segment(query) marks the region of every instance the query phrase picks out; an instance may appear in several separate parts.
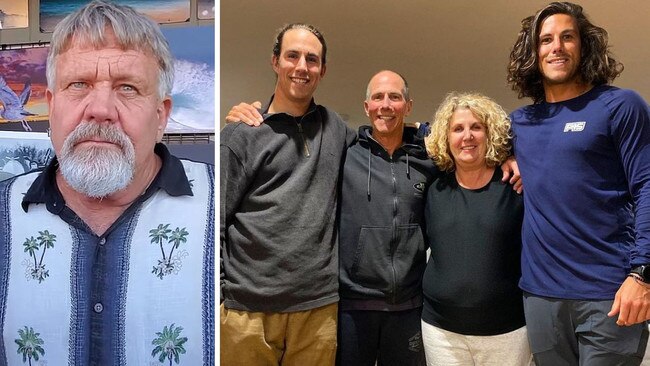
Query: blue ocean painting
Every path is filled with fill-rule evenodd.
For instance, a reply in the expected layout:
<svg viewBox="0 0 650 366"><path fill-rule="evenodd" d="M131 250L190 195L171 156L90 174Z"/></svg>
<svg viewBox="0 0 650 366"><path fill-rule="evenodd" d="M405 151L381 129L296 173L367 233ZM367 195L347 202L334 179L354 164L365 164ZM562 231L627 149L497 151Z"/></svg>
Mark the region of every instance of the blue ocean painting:
<svg viewBox="0 0 650 366"><path fill-rule="evenodd" d="M159 23L170 23L185 22L189 20L190 16L190 0L117 0L116 3L132 6L137 10L146 14ZM40 27L42 32L51 32L56 24L67 15L89 2L89 0L40 0Z"/></svg>
<svg viewBox="0 0 650 366"><path fill-rule="evenodd" d="M172 90L172 112L165 132L215 132L215 37L213 24L204 26L170 27L163 28L163 33L167 39L175 59L175 78Z"/></svg>

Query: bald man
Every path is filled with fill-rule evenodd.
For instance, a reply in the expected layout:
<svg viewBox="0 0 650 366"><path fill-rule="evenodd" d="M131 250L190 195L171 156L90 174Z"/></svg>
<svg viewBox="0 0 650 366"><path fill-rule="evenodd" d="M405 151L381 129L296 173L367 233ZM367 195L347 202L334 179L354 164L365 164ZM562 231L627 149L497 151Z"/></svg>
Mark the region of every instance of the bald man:
<svg viewBox="0 0 650 366"><path fill-rule="evenodd" d="M438 172L421 143L418 143L415 128L405 128L405 119L410 113L413 105L406 80L396 72L385 70L374 75L368 84L364 108L372 126L359 127L357 144L349 148L343 168L339 236L340 280L339 294L338 365L383 365L425 365L420 326L422 305L421 282L426 263L426 252L424 220L425 189Z"/></svg>

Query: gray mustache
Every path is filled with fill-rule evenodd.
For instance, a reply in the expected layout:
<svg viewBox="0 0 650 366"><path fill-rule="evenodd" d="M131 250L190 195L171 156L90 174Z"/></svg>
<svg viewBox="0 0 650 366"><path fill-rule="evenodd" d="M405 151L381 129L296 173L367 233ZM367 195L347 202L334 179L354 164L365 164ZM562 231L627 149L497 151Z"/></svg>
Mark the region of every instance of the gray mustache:
<svg viewBox="0 0 650 366"><path fill-rule="evenodd" d="M109 142L117 145L124 149L130 142L126 134L114 125L105 123L97 123L84 121L78 125L69 137L70 142L74 145L81 141L94 138Z"/></svg>

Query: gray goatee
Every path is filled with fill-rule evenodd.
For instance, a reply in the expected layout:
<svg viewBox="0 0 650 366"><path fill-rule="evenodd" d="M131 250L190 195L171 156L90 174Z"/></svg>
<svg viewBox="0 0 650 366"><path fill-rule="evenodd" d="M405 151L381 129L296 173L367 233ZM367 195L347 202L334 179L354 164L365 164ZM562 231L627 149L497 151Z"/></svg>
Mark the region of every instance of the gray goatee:
<svg viewBox="0 0 650 366"><path fill-rule="evenodd" d="M66 182L76 191L92 198L102 198L122 190L128 186L133 179L135 167L135 153L133 144L125 133L115 125L110 123L97 123L83 121L74 130L65 140L58 159L61 173ZM113 147L100 145L82 146L76 146L80 141L93 138L116 144L121 149L117 150Z"/></svg>

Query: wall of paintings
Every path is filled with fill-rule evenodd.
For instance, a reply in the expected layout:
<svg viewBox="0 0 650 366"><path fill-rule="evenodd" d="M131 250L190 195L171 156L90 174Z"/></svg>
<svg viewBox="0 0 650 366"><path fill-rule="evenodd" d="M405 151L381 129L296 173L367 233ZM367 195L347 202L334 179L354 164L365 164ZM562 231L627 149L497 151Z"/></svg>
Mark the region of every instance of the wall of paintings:
<svg viewBox="0 0 650 366"><path fill-rule="evenodd" d="M66 15L89 1L85 0L0 0L0 47L7 47L7 45L49 43L54 25ZM168 27L188 25L210 25L214 26L215 0L113 0L119 3L129 5L150 16L164 27Z"/></svg>
<svg viewBox="0 0 650 366"><path fill-rule="evenodd" d="M175 81L172 91L174 106L166 132L167 145L192 144L198 143L204 146L208 159L213 159L215 100L214 89L215 71L214 46L215 0L112 0L119 3L129 5L146 14L159 23L175 57ZM30 141L23 132L45 133L48 128L48 112L45 97L46 83L45 64L52 30L62 18L91 0L0 0L0 144L14 134L18 140ZM16 158L8 158L9 151L4 151L0 158L0 170L16 165ZM17 112L6 107L10 104L23 109ZM42 134L33 134L35 140L42 139ZM24 167L25 161L19 160Z"/></svg>

